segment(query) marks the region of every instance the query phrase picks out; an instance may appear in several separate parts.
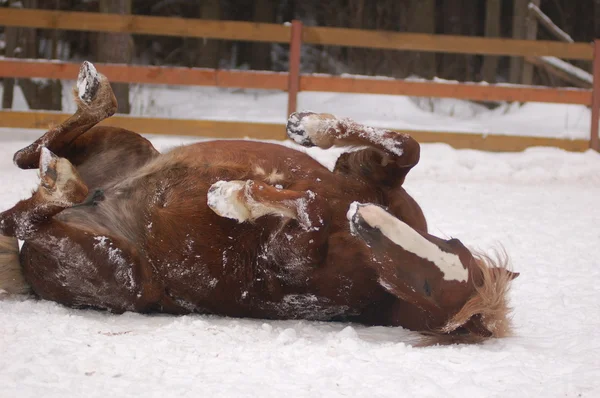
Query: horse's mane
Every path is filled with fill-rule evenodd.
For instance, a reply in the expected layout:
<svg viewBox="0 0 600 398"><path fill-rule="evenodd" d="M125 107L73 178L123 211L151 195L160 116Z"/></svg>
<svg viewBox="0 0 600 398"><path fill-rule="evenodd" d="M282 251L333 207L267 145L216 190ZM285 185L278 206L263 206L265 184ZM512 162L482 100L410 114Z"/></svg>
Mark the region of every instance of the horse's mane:
<svg viewBox="0 0 600 398"><path fill-rule="evenodd" d="M438 332L428 333L424 335L420 345L479 343L488 338L471 333L460 335L450 333L466 323L473 315L480 315L483 326L491 333L490 338L500 338L510 336L512 332L512 320L511 315L512 309L509 304L507 295L513 278L510 268L509 257L503 249L494 251L491 255L471 249L476 269L480 271L482 276L482 282L480 286L475 285L475 292L457 313Z"/></svg>

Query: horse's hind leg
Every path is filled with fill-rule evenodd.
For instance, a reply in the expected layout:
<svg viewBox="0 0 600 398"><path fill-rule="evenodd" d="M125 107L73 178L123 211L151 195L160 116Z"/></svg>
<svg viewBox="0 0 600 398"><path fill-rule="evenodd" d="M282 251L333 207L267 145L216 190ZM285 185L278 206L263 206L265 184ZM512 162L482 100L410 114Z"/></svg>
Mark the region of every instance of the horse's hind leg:
<svg viewBox="0 0 600 398"><path fill-rule="evenodd" d="M367 146L368 148L356 151L344 153L337 160L334 172L352 175L369 182L387 192L384 205L388 206L390 212L401 219L415 229L427 231L427 223L422 210L415 200L402 187L406 176L411 169L418 163L420 155L420 145L410 135L389 130L374 128L357 123L350 119L339 119L332 115L304 112L292 114L288 120L287 131L289 137L304 146L318 146L325 149L335 146Z"/></svg>
<svg viewBox="0 0 600 398"><path fill-rule="evenodd" d="M160 154L147 139L136 133L116 127L96 126L83 134L63 149L63 156L71 162L77 169L82 179L91 190L104 187L108 181L128 175L132 171L137 169Z"/></svg>
<svg viewBox="0 0 600 398"><path fill-rule="evenodd" d="M76 113L59 125L51 129L33 143L15 153L14 161L17 166L24 169L38 168L41 148L45 147L59 156L65 157L65 151L77 138L99 122L114 114L117 108L117 102L109 83L105 76L99 74L91 63L85 61L81 66L75 90L75 100L77 104L77 109Z"/></svg>
<svg viewBox="0 0 600 398"><path fill-rule="evenodd" d="M265 253L281 257L281 263L291 263L290 255L299 263L315 266L320 264L324 259L331 215L327 202L312 191L299 191L279 189L259 181L249 180L247 181L220 181L212 185L208 193L208 204L211 209L220 216L230 218L240 222L250 222L267 215L281 217L283 221L280 228L276 230L265 248Z"/></svg>
<svg viewBox="0 0 600 398"><path fill-rule="evenodd" d="M145 311L158 300L160 293L153 281L150 268L146 267L135 246L123 238L112 235L107 231L97 231L60 221L53 216L85 199L88 190L75 169L66 159L56 157L46 149L42 149L40 164L41 183L38 190L28 199L21 201L11 209L0 213L0 235L11 236L27 241L22 253L22 266L25 277L35 292L42 298L56 301L69 306L91 306L121 312L128 310Z"/></svg>
<svg viewBox="0 0 600 398"><path fill-rule="evenodd" d="M420 145L410 135L389 130L374 128L357 123L350 119L339 119L332 115L305 112L292 114L288 120L287 133L291 139L304 146L316 146L325 149L335 146L368 146L368 149L342 155L336 165L335 171L350 173L354 172L384 185L391 186L398 186L402 184L407 173L418 163L420 155Z"/></svg>
<svg viewBox="0 0 600 398"><path fill-rule="evenodd" d="M67 158L76 168L83 180L91 190L102 186L116 175L122 176L139 167L158 154L150 142L138 134L121 128L101 126L94 127L94 125L115 113L117 103L109 83L105 76L99 74L91 63L84 62L81 67L75 92L75 100L78 106L75 114L60 125L51 129L32 144L16 153L14 157L15 163L22 168L37 168L41 150L44 146L61 158Z"/></svg>

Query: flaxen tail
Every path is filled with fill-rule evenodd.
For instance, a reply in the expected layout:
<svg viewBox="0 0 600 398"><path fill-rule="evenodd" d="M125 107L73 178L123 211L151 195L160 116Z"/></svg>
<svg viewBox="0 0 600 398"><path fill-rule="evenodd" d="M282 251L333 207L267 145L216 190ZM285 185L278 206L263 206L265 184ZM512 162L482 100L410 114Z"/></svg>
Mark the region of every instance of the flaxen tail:
<svg viewBox="0 0 600 398"><path fill-rule="evenodd" d="M18 242L16 238L0 235L0 293L17 294L21 294L29 292L29 287L25 281L19 259L19 249Z"/></svg>

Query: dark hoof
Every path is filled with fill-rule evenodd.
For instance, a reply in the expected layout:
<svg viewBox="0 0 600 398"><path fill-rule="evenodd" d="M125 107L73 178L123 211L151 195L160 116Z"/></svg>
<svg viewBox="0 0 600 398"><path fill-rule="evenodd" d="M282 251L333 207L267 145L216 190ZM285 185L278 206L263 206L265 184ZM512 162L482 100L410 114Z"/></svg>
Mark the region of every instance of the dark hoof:
<svg viewBox="0 0 600 398"><path fill-rule="evenodd" d="M306 129L304 122L306 122L306 117L314 115L316 114L313 112L294 112L289 116L286 128L286 132L289 138L295 142L303 146L307 147L311 147L316 146L310 138Z"/></svg>
<svg viewBox="0 0 600 398"><path fill-rule="evenodd" d="M77 81L77 85L78 95L81 100L87 104L90 104L94 99L98 91L100 84L100 76L93 64L87 61L84 61L81 66Z"/></svg>

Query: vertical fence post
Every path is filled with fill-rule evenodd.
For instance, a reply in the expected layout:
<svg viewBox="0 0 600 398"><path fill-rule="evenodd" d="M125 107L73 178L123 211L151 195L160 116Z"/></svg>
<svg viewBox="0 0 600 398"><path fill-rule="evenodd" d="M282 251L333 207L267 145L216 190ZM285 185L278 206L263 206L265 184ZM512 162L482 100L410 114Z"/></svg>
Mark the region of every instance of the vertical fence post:
<svg viewBox="0 0 600 398"><path fill-rule="evenodd" d="M591 123L590 148L600 152L599 126L600 122L600 39L596 39L594 43L593 79L592 105L591 114L592 119Z"/></svg>
<svg viewBox="0 0 600 398"><path fill-rule="evenodd" d="M292 20L289 56L289 66L288 89L288 106L287 115L289 115L297 110L297 97L299 89L300 79L300 64L302 40L302 22L298 20Z"/></svg>

